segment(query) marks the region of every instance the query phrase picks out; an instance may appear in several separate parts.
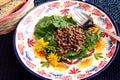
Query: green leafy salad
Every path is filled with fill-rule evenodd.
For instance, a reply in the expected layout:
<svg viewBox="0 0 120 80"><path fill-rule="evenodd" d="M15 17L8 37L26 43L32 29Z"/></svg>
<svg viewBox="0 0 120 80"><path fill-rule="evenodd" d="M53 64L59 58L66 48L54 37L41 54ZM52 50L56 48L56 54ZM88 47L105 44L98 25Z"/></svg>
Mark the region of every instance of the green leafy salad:
<svg viewBox="0 0 120 80"><path fill-rule="evenodd" d="M78 25L77 24L72 18L67 18L67 16L57 16L51 15L53 16L46 16L39 20L40 21L36 24L35 28L34 35L36 38L36 40L43 39L42 43L40 43L44 46L36 46L41 48L40 49L38 52L42 52L44 54L40 55L43 56L47 59L45 60L49 60L51 53L53 54L53 58L55 54L57 57L57 62L59 62L64 61L68 59L68 60L72 61L76 59L83 58L89 55L87 53L91 51L92 48L95 48L96 42L101 39L101 33L98 32L100 31L93 32L88 29L82 30L82 32L84 39L81 44L81 47L76 51L75 52L74 48L70 48L70 50L68 47L68 50L63 52L61 51L62 48L61 47L63 46L57 45L61 43L61 44L64 42L58 42L56 39L56 32L57 30L60 34L60 30L62 33L62 31L67 34L68 33L64 31L64 30L74 25ZM67 41L63 43L69 44L71 42L67 42L69 35L65 35L68 36L64 39ZM79 27L78 27L74 29L70 29L72 30L79 29ZM75 45L77 44L74 44L74 40L73 43L70 44ZM62 37L59 38L62 39ZM61 49L59 49L60 47ZM77 32L76 33L77 35Z"/></svg>

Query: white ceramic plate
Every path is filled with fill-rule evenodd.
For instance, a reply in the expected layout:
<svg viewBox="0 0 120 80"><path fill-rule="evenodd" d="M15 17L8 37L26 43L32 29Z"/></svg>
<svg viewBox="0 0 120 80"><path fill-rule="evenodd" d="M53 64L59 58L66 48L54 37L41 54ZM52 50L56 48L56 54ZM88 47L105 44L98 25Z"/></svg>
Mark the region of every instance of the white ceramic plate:
<svg viewBox="0 0 120 80"><path fill-rule="evenodd" d="M45 67L41 67L40 61L42 61L38 58L36 58L33 49L34 48L33 46L35 42L35 38L33 34L35 26L39 20L45 16L56 15L60 15L64 16L65 15L69 16L72 15L72 11L78 9L85 12L86 14L91 15L95 23L111 32L115 34L117 34L116 28L112 21L111 20L106 14L104 11L99 8L88 3L86 3L78 1L54 1L46 3L45 3L35 8L28 13L26 15L20 22L16 30L15 37L15 44L14 42L16 54L19 60L23 65L26 69L35 75L41 78L44 78L58 80L56 79L65 80L75 80L84 79L88 79L96 75L102 71L108 66L111 61L112 63L113 58L117 52L117 41L112 38L105 33L103 31L102 34L103 34L102 41L103 42L99 43L99 47L97 52L98 52L102 53L102 57L104 58L99 58L99 60L96 60L94 54L96 53L96 49L92 51L92 52L89 56L85 58L80 60L79 62L75 64L71 64L71 65L66 63L64 64L68 67L67 68L63 66L61 67L57 67L57 69L52 67L47 68Z"/></svg>

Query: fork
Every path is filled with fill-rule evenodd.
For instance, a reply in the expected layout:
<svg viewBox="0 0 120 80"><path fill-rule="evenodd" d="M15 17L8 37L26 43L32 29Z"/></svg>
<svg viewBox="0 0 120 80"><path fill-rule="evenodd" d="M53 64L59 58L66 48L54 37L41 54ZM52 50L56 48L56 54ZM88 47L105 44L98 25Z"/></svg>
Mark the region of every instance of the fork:
<svg viewBox="0 0 120 80"><path fill-rule="evenodd" d="M84 13L78 10L74 10L76 11L73 11L72 17L74 21L76 21L78 25L84 29L86 29L93 26L94 25L93 20L91 17ZM115 39L120 42L120 37L109 32L105 29L99 26L95 26L97 27L102 31L106 33L110 36L114 38Z"/></svg>

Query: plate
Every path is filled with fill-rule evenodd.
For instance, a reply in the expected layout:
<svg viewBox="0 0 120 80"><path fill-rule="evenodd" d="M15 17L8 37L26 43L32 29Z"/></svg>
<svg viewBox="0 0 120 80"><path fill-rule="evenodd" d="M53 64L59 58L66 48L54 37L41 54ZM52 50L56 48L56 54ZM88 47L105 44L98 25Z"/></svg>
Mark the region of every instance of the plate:
<svg viewBox="0 0 120 80"><path fill-rule="evenodd" d="M118 48L118 44L117 41L108 35L106 33L102 32L102 40L100 40L97 44L96 48L91 50L88 54L90 55L86 57L79 60L77 60L72 63L69 62L69 61L63 65L59 65L61 66L55 68L51 66L47 68L48 67L42 67L40 63L42 61L41 59L36 57L34 53L34 45L36 41L34 34L33 36L35 26L38 22L41 19L45 16L55 15L58 16L66 16L70 17L71 16L73 11L78 9L84 12L92 17L94 22L95 23L100 26L106 29L110 32L117 35L117 28L115 24L107 14L101 9L89 3L82 2L78 1L51 1L38 6L33 9L25 15L25 16L20 22L17 27L14 39L14 44L16 55L19 60L24 67L30 72L38 77L45 79L51 79L58 80L56 79L63 80L72 80L89 79L95 76L107 68L110 64L114 58L117 53ZM96 55L100 53L102 54L98 55Z"/></svg>

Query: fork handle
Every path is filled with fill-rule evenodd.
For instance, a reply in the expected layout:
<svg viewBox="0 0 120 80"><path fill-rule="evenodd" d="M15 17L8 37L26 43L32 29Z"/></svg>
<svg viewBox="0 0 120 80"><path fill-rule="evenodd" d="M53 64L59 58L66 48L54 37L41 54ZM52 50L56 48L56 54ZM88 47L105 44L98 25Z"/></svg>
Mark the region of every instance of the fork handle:
<svg viewBox="0 0 120 80"><path fill-rule="evenodd" d="M97 26L99 29L106 33L110 36L114 38L115 39L120 42L120 37L109 32L103 28L99 26Z"/></svg>

